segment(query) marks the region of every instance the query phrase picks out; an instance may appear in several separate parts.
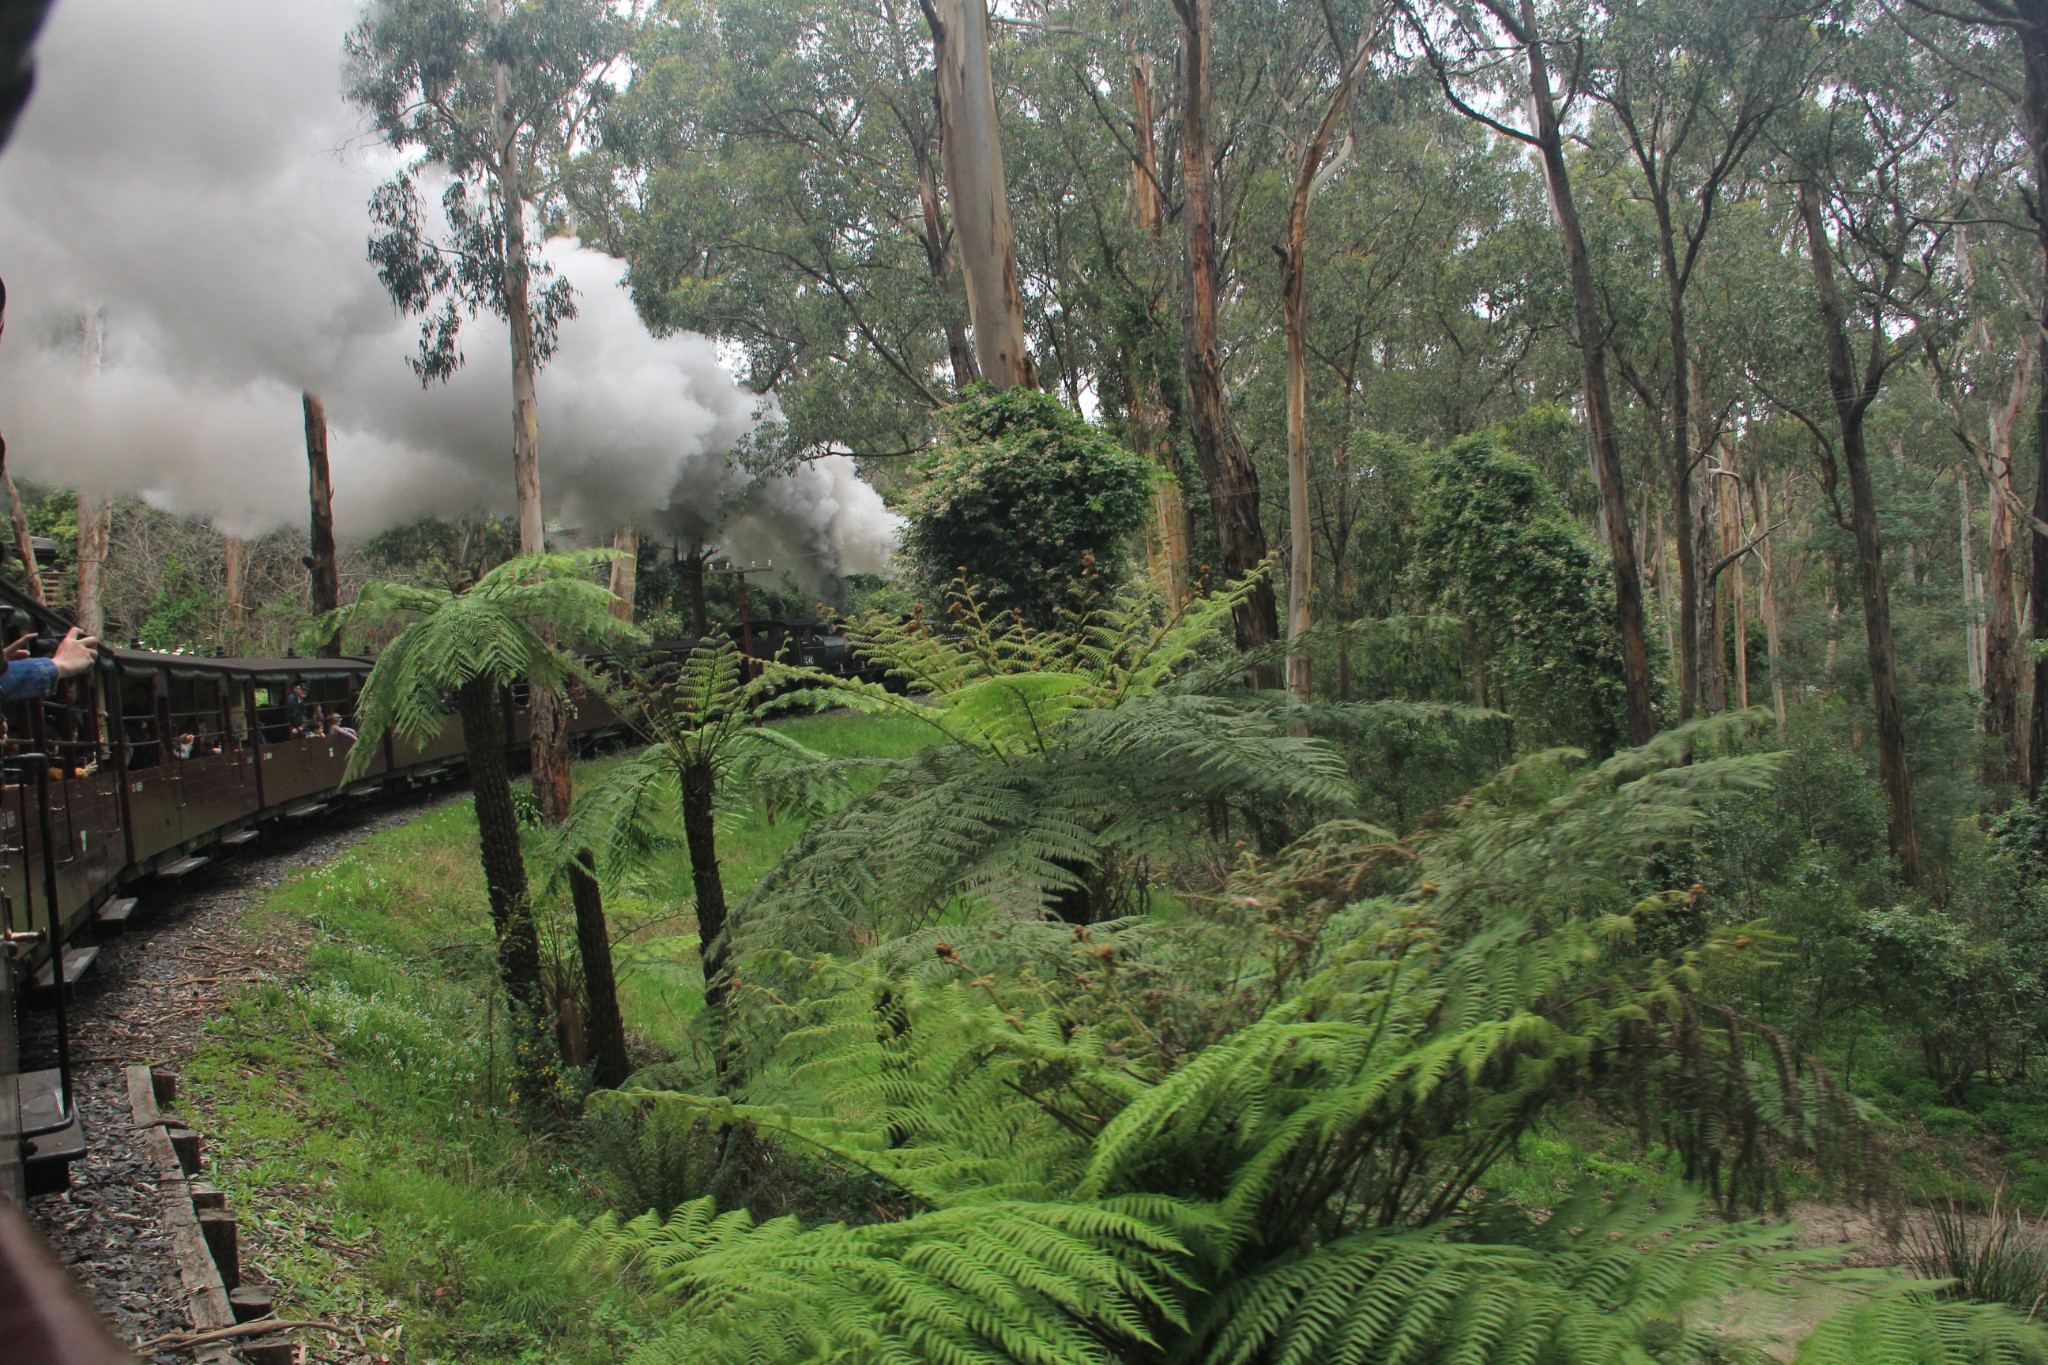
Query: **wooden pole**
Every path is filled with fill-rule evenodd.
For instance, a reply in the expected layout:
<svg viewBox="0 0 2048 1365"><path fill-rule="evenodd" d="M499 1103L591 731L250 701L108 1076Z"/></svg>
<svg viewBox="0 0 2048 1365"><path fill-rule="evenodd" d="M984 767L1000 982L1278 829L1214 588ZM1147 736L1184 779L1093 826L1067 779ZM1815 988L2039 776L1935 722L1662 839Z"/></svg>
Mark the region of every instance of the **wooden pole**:
<svg viewBox="0 0 2048 1365"><path fill-rule="evenodd" d="M310 517L310 552L305 562L310 572L309 605L316 616L331 612L339 607L339 580L333 531L332 486L329 463L327 427L322 400L308 391L302 394L309 479ZM341 643L339 631L322 640L317 650L321 657L340 657Z"/></svg>

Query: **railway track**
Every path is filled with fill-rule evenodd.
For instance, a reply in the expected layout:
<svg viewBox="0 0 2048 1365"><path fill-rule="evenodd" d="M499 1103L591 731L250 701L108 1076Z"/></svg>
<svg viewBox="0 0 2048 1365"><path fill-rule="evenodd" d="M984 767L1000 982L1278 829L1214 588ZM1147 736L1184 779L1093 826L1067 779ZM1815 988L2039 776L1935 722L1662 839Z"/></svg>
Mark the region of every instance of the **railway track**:
<svg viewBox="0 0 2048 1365"><path fill-rule="evenodd" d="M114 1332L131 1346L189 1330L194 1326L149 1152L131 1120L125 1068L144 1063L175 1070L196 1050L201 1034L237 988L266 980L290 980L301 961L303 944L290 936L250 929L245 912L292 875L329 862L363 837L412 818L436 797L424 796L364 811L332 826L280 831L276 839L187 882L144 897L127 932L106 944L90 972L73 987L70 1018L77 1107L91 1142L73 1167L68 1188L28 1199L28 1219ZM23 1044L30 1053L53 1046L51 1019L32 1010L24 1015ZM244 1248L245 1273L260 1283L260 1251ZM193 1360L185 1351L165 1351L148 1357L165 1365Z"/></svg>

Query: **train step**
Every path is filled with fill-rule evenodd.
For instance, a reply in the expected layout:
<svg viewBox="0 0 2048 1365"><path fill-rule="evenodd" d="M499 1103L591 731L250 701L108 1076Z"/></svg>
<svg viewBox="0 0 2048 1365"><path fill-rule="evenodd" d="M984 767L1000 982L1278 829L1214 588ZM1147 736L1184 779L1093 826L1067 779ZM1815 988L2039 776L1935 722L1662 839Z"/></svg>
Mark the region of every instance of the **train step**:
<svg viewBox="0 0 2048 1365"><path fill-rule="evenodd" d="M188 855L175 861L157 868L155 875L166 878L182 878L208 864L211 859L202 855Z"/></svg>
<svg viewBox="0 0 2048 1365"><path fill-rule="evenodd" d="M63 982L67 987L77 982L92 965L100 952L96 945L67 948L63 954ZM56 986L55 961L47 962L32 975L30 984L33 991L52 992Z"/></svg>
<svg viewBox="0 0 2048 1365"><path fill-rule="evenodd" d="M102 928L118 932L125 927L139 906L138 897L121 897L109 901L100 907L95 916L96 923Z"/></svg>
<svg viewBox="0 0 2048 1365"><path fill-rule="evenodd" d="M25 1178L29 1195L58 1192L69 1186L70 1164L86 1154L87 1142L83 1124L75 1112L67 1117L62 1110L60 1078L56 1069L23 1073L18 1078L19 1107L22 1124Z"/></svg>
<svg viewBox="0 0 2048 1365"><path fill-rule="evenodd" d="M327 802L314 801L303 803L297 806L287 808L284 813L284 817L289 820L301 820L328 810Z"/></svg>
<svg viewBox="0 0 2048 1365"><path fill-rule="evenodd" d="M247 827L230 833L222 837L219 841L220 846L226 849L240 849L259 838L259 831L253 827Z"/></svg>

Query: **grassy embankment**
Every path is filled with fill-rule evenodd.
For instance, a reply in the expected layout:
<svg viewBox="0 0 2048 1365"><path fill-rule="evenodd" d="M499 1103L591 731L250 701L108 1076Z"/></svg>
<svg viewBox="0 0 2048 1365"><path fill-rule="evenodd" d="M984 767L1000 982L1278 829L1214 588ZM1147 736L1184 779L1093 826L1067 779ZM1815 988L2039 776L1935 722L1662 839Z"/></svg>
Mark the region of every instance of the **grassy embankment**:
<svg viewBox="0 0 2048 1365"><path fill-rule="evenodd" d="M570 1146L538 1143L504 1113L504 1064L490 1046L491 945L469 803L459 800L364 842L330 865L291 880L251 913L262 927L302 928L310 942L301 980L249 991L211 1028L209 1041L186 1068L187 1092L211 1136L215 1173L250 1229L253 1263L283 1288L285 1316L370 1323L372 1352L414 1361L611 1361L644 1317L630 1301L590 1297L590 1286L566 1282L551 1257L535 1255L530 1225L602 1211L603 1195ZM655 1049L678 1049L701 996L686 855L678 848L611 903L628 1027ZM829 755L905 755L927 742L928 731L904 718L834 715L785 722L801 741ZM742 894L797 836L800 826L753 811L721 831L722 864L731 894Z"/></svg>

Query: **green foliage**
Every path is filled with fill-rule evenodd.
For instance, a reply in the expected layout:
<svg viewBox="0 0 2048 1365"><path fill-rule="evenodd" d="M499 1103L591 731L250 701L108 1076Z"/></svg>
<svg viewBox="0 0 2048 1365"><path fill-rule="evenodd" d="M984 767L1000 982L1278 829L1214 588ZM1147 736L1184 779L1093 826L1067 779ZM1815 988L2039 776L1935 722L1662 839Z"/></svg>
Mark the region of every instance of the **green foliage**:
<svg viewBox="0 0 2048 1365"><path fill-rule="evenodd" d="M794 1361L835 1353L907 1361L1712 1361L1744 1348L1715 1329L1727 1294L1771 1295L1798 1283L1779 1228L1701 1222L1692 1196L1564 1206L1536 1219L1477 1197L1485 1175L1548 1110L1601 1094L1639 1113L1681 1153L1687 1172L1735 1199L1767 1192L1773 1162L1802 1151L1831 1161L1852 1155L1861 1123L1847 1098L1758 1029L1706 999L1702 986L1715 960L1760 950L1732 932L1672 960L1643 953L1640 935L1685 897L1631 898L1625 886L1719 801L1756 787L1769 765L1751 757L1682 764L1685 753L1727 736L1723 725L1575 772L1551 758L1509 773L1410 844L1339 826L1272 867L1250 866L1233 883L1232 904L1287 906L1319 965L1256 1017L1191 1054L1162 1051L1129 995L974 962L941 944L938 969L910 977L824 969L836 983L783 1044L801 1106L745 1106L650 1090L624 1098L804 1141L887 1182L918 1211L882 1224L756 1222L702 1200L674 1212L563 1230L583 1263L626 1271L673 1307L673 1324L651 1359ZM1847 1282L1851 1305L1806 1347L1808 1360L1865 1360L1873 1343L1938 1361L2048 1359L2048 1334L1888 1284ZM1087 948L1101 977L1125 970L1155 946L1142 931L1108 928Z"/></svg>
<svg viewBox="0 0 2048 1365"><path fill-rule="evenodd" d="M457 592L470 585L488 569L507 560L517 552L516 526L505 520L467 518L451 521L428 515L407 526L383 530L365 540L362 553L371 568L386 578L400 577Z"/></svg>
<svg viewBox="0 0 2048 1365"><path fill-rule="evenodd" d="M573 292L537 252L542 233L520 229L531 204L546 212L561 201L548 167L565 156L592 111L611 91L605 75L629 42L622 15L600 0L552 0L548 3L504 5L485 0L397 0L372 7L347 37L349 97L371 117L381 138L409 161L370 197L370 215L379 232L369 241L369 255L394 303L407 315L424 315L414 369L424 383L448 379L463 361L458 339L465 320L485 311L510 319L514 242L520 251L518 287L527 288L527 271L540 285L518 305L531 308L531 346L539 363L549 358L561 322L574 315ZM436 224L419 195L419 181L447 176ZM506 203L507 184L517 186L517 201Z"/></svg>
<svg viewBox="0 0 2048 1365"><path fill-rule="evenodd" d="M141 648L169 652L194 651L210 643L209 637L220 613L220 604L198 586L194 576L181 562L173 561L164 574L165 582L136 631L136 642Z"/></svg>
<svg viewBox="0 0 2048 1365"><path fill-rule="evenodd" d="M598 877L611 881L627 876L672 839L686 786L702 781L724 798L756 799L767 793L802 814L808 802L829 796L829 786L813 791L812 775L830 771L823 757L790 735L761 721L796 702L786 697L778 705L776 685L765 677L747 679L741 654L729 640L719 639L693 650L674 669L652 671L628 654L611 660L612 676L591 675L620 716L648 745L614 764L579 794L577 803L552 840L552 860L560 866L587 854Z"/></svg>
<svg viewBox="0 0 2048 1365"><path fill-rule="evenodd" d="M1497 687L1503 709L1515 713L1526 733L1522 743L1574 743L1601 753L1613 751L1624 733L1625 691L1610 583L1583 530L1564 513L1553 490L1532 465L1503 451L1494 436L1480 435L1456 441L1430 467L1430 492L1416 551L1420 574L1453 613L1464 616L1488 638L1474 664L1487 670L1489 695Z"/></svg>
<svg viewBox="0 0 2048 1365"><path fill-rule="evenodd" d="M769 676L819 686L836 702L915 718L939 741L911 758L862 762L845 770L874 780L872 789L815 823L741 910L735 933L754 947L831 949L846 943L848 932L893 935L954 915L1094 920L1124 907L1142 860L1185 841L1194 815L1213 804L1259 797L1308 809L1342 809L1351 798L1341 762L1329 745L1284 734L1286 717L1268 701L1193 691L1196 655L1217 640L1243 587L1194 600L1182 612L1160 614L1146 598L1131 595L1050 629L1034 629L1006 614L991 617L965 586L955 590L952 629L877 615L848 627L855 648L906 690L782 666Z"/></svg>
<svg viewBox="0 0 2048 1365"><path fill-rule="evenodd" d="M357 721L359 735L343 781L356 781L375 759L379 742L387 731L416 743L438 735L447 718L450 698L470 681L483 678L504 686L524 679L541 688L563 686L573 669L562 648L580 644L621 644L639 638L633 627L611 615L612 594L590 576L594 568L610 560L612 550L522 556L488 571L464 592L378 580L366 585L355 603L322 620L319 629L359 633L396 621L412 622L382 650L362 692Z"/></svg>
<svg viewBox="0 0 2048 1365"><path fill-rule="evenodd" d="M1014 611L1037 628L1049 627L1078 594L1113 592L1122 574L1128 541L1145 519L1151 477L1149 465L1042 391L978 388L942 413L946 437L920 467L923 484L903 508L910 519L902 550L930 592L964 575L990 613Z"/></svg>

